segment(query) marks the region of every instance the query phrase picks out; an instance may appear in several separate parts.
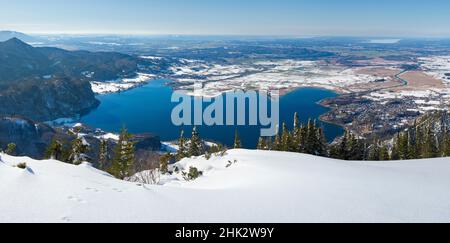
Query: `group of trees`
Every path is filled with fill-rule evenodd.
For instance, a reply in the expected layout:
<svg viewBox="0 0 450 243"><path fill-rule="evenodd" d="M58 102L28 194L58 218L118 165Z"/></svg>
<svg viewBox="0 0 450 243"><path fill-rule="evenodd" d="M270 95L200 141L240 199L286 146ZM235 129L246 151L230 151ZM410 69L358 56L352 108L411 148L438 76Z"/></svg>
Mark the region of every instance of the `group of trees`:
<svg viewBox="0 0 450 243"><path fill-rule="evenodd" d="M450 130L448 127L448 122L447 113L443 114L439 114L438 119L426 119L419 124L416 120L414 125L407 130L399 133L391 141L369 140L362 139L347 131L338 141L332 144L328 144L325 138L323 130L315 121L309 120L308 125L300 124L297 112L294 116L294 121L293 130L289 130L284 123L281 133L272 138L260 138L258 142L258 149L279 151L296 152L345 160L359 160L378 161L399 160L420 159L450 156ZM436 120L442 121L437 125Z"/></svg>
<svg viewBox="0 0 450 243"><path fill-rule="evenodd" d="M131 169L134 163L134 143L132 140L132 136L124 127L120 134L119 139L113 151L113 157L111 161L109 161L108 150L108 143L105 139L100 141L98 161L98 168L107 171L118 179L124 179L131 176ZM84 154L88 152L89 147L83 138L75 134L76 138L71 142L69 143L54 139L47 148L45 155L45 158L58 160L64 162L77 165L90 159ZM110 167L107 166L110 162Z"/></svg>
<svg viewBox="0 0 450 243"><path fill-rule="evenodd" d="M6 149L3 151L0 147L0 152L2 151L7 154L10 155L15 155L17 146L16 145L15 143L9 143L8 145L7 143Z"/></svg>
<svg viewBox="0 0 450 243"><path fill-rule="evenodd" d="M77 136L74 140L69 143L61 141L57 139L53 139L47 148L44 157L47 159L53 159L72 164L77 165L81 164L82 162L88 160L85 154L89 148L85 142L82 137Z"/></svg>
<svg viewBox="0 0 450 243"><path fill-rule="evenodd" d="M281 134L277 134L274 138L259 138L257 148L261 150L268 150L292 152L305 153L320 156L328 156L328 145L324 133L323 128L319 127L316 121L309 120L307 124L301 124L297 113L295 113L293 128L291 131L284 122L282 127Z"/></svg>
<svg viewBox="0 0 450 243"><path fill-rule="evenodd" d="M416 124L414 126L406 131L399 133L394 140L394 143L392 148L391 159L396 160L421 159L450 156L450 133L447 124L443 123L439 128L432 122L425 122L421 124L414 123Z"/></svg>
<svg viewBox="0 0 450 243"><path fill-rule="evenodd" d="M196 127L194 127L192 131L192 133L190 139L186 138L185 139L184 131L181 131L181 133L180 137L178 141L178 150L175 156L176 160L178 161L186 157L199 156L204 154L206 150L206 147L198 132Z"/></svg>

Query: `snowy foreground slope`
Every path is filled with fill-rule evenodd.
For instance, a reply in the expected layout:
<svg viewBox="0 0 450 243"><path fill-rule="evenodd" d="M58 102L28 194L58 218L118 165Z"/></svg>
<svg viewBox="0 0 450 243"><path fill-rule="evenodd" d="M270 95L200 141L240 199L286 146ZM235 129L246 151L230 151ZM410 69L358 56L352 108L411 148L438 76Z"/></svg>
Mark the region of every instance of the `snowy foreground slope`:
<svg viewBox="0 0 450 243"><path fill-rule="evenodd" d="M346 162L290 153L238 150L231 150L224 158L214 157L210 160L192 159L181 161L180 166L195 166L204 171L204 176L193 182L176 181L173 177L162 186L145 186L117 180L85 164L74 166L54 161L38 161L1 155L0 168L0 222L265 222L269 223L280 222L450 222L450 159L438 159L402 162ZM26 171L13 166L21 162L26 162L30 168ZM238 161L227 168L228 161Z"/></svg>

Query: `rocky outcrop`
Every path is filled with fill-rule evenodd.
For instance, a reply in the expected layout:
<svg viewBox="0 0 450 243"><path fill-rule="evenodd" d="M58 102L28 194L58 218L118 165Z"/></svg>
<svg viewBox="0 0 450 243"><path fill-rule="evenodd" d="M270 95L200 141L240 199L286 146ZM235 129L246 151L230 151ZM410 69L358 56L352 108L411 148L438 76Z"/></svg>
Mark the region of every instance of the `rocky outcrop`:
<svg viewBox="0 0 450 243"><path fill-rule="evenodd" d="M28 156L39 159L43 157L43 152L57 132L52 128L44 124L39 124L27 119L15 117L4 117L0 119L0 148L5 148L10 143L15 143L17 147L16 150L16 155L23 156Z"/></svg>
<svg viewBox="0 0 450 243"><path fill-rule="evenodd" d="M0 115L17 115L24 116L36 121L47 121L65 117L73 117L86 112L98 106L99 102L95 97L88 82L82 81L71 80L67 78L56 78L52 80L47 80L40 83L25 81L0 92Z"/></svg>

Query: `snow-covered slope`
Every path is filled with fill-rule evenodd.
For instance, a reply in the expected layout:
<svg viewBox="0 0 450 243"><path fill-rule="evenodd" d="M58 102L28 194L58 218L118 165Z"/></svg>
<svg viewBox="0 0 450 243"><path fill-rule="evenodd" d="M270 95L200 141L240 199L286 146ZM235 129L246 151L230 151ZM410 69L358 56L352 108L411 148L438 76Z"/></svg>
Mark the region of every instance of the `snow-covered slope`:
<svg viewBox="0 0 450 243"><path fill-rule="evenodd" d="M74 166L54 161L38 161L1 155L0 170L0 222L450 222L450 159L440 159L400 162L344 162L298 154L260 151L232 150L223 158L217 157L207 160L202 158L184 160L177 165L184 168L195 166L204 172L204 176L193 182L177 181L175 177L163 178L167 183L162 186L145 186L117 180L85 164ZM21 162L27 162L29 169L25 171L13 166ZM232 165L226 168L230 161Z"/></svg>

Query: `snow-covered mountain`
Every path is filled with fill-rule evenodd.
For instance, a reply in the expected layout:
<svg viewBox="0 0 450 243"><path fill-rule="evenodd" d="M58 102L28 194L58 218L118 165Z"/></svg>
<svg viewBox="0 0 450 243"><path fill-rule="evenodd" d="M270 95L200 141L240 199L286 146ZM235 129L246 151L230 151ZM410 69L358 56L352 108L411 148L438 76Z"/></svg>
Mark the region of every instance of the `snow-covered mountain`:
<svg viewBox="0 0 450 243"><path fill-rule="evenodd" d="M39 161L0 154L0 222L263 222L267 223L284 222L450 222L450 158L397 162L346 162L299 154L262 151L232 150L222 157L186 159L176 165L182 170L194 166L203 172L203 176L192 182L183 181L177 176L162 178L163 185L153 186L116 180L107 174L93 168L88 164L74 166L55 161ZM25 161L28 169L20 169L15 166Z"/></svg>

